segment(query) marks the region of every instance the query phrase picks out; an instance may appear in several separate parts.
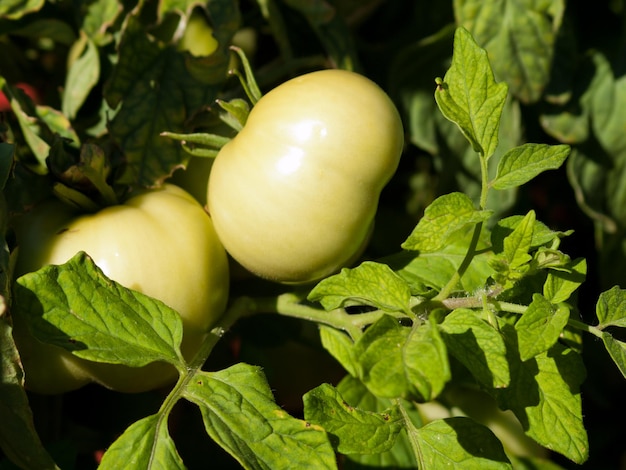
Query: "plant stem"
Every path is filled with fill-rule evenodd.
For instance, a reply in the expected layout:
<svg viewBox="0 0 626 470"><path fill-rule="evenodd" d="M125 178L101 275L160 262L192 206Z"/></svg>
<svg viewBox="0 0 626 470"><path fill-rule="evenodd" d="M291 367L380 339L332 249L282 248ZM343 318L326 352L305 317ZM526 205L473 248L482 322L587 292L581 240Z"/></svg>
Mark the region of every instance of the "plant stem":
<svg viewBox="0 0 626 470"><path fill-rule="evenodd" d="M395 402L399 409L401 413L404 423L406 432L417 463L417 468L422 469L426 468L419 442L417 435L418 431L414 424L411 420L401 400L402 399L396 399Z"/></svg>

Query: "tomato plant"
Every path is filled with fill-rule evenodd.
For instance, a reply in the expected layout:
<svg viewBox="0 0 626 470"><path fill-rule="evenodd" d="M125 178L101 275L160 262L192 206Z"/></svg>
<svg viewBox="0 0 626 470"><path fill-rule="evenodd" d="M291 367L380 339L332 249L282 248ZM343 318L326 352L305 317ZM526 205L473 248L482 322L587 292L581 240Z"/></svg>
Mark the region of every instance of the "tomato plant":
<svg viewBox="0 0 626 470"><path fill-rule="evenodd" d="M381 0L223 0L176 2L103 0L42 2L0 1L0 90L7 100L0 112L0 312L0 467L98 469L273 468L353 469L362 468L617 468L624 460L620 436L626 369L623 329L626 325L624 148L623 7L620 2L537 2ZM37 94L18 89L31 83Z"/></svg>
<svg viewBox="0 0 626 470"><path fill-rule="evenodd" d="M52 202L37 208L20 222L17 239L20 250L16 266L16 275L23 275L50 264L63 264L80 251L86 252L103 271L105 275L127 287L157 298L181 314L184 331L182 353L190 360L211 327L224 311L228 294L228 266L225 252L213 228L210 218L190 195L175 186L167 185L161 189L144 191L129 198L124 204L107 207L94 214L79 215L62 203ZM23 319L15 315L15 339L22 353L27 388L42 393L57 393L67 391L92 381L120 391L146 391L171 382L176 376L176 370L169 364L154 364L139 370L120 365L101 364L81 360L60 348L39 343L28 332Z"/></svg>
<svg viewBox="0 0 626 470"><path fill-rule="evenodd" d="M245 267L257 275L280 282L297 283L311 282L333 273L355 258L365 246L370 235L380 193L397 168L404 141L401 119L393 103L381 89L367 78L349 71L325 70L300 76L282 84L265 95L254 106L241 132L220 150L212 169L207 194L209 209L220 237L229 253Z"/></svg>

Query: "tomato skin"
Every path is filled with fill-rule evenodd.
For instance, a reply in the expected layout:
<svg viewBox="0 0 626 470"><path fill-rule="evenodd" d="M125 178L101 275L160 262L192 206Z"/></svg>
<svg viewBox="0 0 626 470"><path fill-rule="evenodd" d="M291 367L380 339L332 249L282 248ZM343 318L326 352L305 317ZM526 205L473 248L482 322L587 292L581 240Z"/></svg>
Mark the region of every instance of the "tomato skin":
<svg viewBox="0 0 626 470"><path fill-rule="evenodd" d="M402 123L398 112L390 98L372 81L358 74L341 70L325 70L311 73L289 80L268 93L254 106L242 131L221 149L212 167L207 194L209 210L219 236L229 253L243 266L260 277L284 283L305 283L323 278L349 263L368 242L381 191L397 169L404 142Z"/></svg>
<svg viewBox="0 0 626 470"><path fill-rule="evenodd" d="M122 205L108 207L95 214L77 216L60 204L52 203L53 207L41 207L41 213L30 214L17 229L19 251L16 269L17 275L33 271L44 265L64 263L80 250L87 252L106 275L125 286L159 299L179 312L183 321L184 337L181 350L188 360L194 355L209 329L224 311L228 296L228 263L226 253L215 233L210 218L198 203L185 191L173 185L165 185L160 189L146 191L132 197ZM96 363L80 359L61 349L35 341L26 330L21 319L17 318L15 329L16 340L24 364L27 388L40 393L59 393L77 388L91 380L118 391L139 392L157 388L173 381L177 374L172 366L162 363L154 363L142 368Z"/></svg>

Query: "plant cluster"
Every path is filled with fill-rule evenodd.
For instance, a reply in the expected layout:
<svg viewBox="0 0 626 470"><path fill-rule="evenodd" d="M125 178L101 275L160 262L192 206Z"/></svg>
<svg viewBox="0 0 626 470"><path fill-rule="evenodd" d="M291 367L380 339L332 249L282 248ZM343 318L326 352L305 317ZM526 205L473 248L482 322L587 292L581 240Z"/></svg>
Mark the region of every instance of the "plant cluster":
<svg viewBox="0 0 626 470"><path fill-rule="evenodd" d="M597 361L626 376L626 343L619 338L626 323L626 290L619 286L624 256L621 170L623 157L622 80L603 47L579 56L573 45L575 14L561 1L536 3L459 0L435 7L424 2L293 0L152 2L11 0L0 5L0 44L7 53L0 61L0 213L3 241L0 257L0 445L7 468L184 469L212 462L249 469L468 468L556 469L593 462L593 441L584 407L588 341L605 346ZM45 399L79 398L106 389L121 413L128 396L155 401L141 417L131 412L88 464L76 442L61 451L39 423L56 412ZM520 194L548 175L565 174L579 207L596 230L593 264L565 249L575 231L541 219L542 210L520 204ZM591 282L600 288L591 302L580 294L597 263L601 276ZM390 37L376 28L403 17ZM198 415L199 427L178 420Z"/></svg>

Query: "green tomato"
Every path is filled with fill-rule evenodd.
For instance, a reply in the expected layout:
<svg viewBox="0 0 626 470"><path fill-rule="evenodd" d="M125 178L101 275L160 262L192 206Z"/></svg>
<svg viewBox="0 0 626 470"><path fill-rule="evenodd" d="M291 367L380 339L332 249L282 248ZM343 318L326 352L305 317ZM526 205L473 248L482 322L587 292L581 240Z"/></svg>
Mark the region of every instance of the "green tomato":
<svg viewBox="0 0 626 470"><path fill-rule="evenodd" d="M207 194L209 210L217 232L227 250L242 266L261 277L284 283L305 283L323 278L354 260L368 241L381 192L397 168L404 143L402 123L398 112L390 98L372 81L356 73L340 70L324 70L303 75L287 81L268 93L254 106L242 131L221 149L212 167Z"/></svg>
<svg viewBox="0 0 626 470"><path fill-rule="evenodd" d="M193 356L213 324L224 312L228 296L229 281L227 255L215 232L210 218L200 205L185 191L173 185L165 185L159 189L143 191L130 198L122 205L108 207L94 214L77 216L67 207L55 202L37 208L16 227L19 248L16 275L34 271L45 265L64 263L80 250L88 253L107 276L125 286L161 300L181 314L183 325L182 353L188 360ZM118 391L139 392L157 388L173 381L178 374L172 365L161 363L153 363L141 368L90 362L76 357L60 348L38 342L30 334L23 320L17 316L14 320L14 334L23 363L27 388L40 393L59 393L71 390L93 381Z"/></svg>

